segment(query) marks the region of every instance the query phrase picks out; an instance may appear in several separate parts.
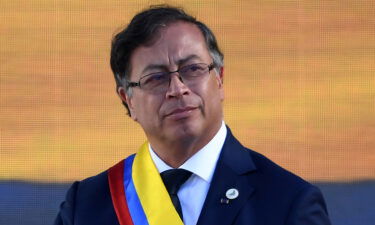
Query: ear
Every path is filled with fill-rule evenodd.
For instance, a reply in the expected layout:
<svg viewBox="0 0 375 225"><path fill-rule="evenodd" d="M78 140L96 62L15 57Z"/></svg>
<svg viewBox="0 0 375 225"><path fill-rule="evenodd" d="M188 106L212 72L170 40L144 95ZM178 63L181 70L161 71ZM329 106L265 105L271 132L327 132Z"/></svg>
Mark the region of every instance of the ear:
<svg viewBox="0 0 375 225"><path fill-rule="evenodd" d="M130 117L135 121L137 121L136 114L134 108L134 107L132 99L127 93L124 87L121 86L117 88L117 93L121 100L126 103L129 109L130 113Z"/></svg>
<svg viewBox="0 0 375 225"><path fill-rule="evenodd" d="M224 99L224 90L223 86L224 72L224 67L221 67L219 71L219 74L215 77L217 77L217 81L219 86L220 96L222 102Z"/></svg>

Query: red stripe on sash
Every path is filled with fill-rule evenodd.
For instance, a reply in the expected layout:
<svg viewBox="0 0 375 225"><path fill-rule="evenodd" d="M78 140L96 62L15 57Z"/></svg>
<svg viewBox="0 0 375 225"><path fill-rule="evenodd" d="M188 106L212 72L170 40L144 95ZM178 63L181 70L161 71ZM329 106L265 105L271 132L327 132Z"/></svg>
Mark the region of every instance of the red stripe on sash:
<svg viewBox="0 0 375 225"><path fill-rule="evenodd" d="M108 174L108 178L110 189L112 200L120 225L133 225L133 224L129 211L128 206L126 202L126 198L124 188L124 179L123 181L124 173L124 160L121 161L109 169Z"/></svg>

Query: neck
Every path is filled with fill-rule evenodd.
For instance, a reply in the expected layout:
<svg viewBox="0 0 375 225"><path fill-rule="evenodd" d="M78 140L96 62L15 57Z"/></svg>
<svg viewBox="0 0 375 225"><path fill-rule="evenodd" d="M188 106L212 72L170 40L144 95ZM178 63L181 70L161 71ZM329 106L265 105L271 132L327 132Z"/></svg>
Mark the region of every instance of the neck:
<svg viewBox="0 0 375 225"><path fill-rule="evenodd" d="M174 168L178 168L191 157L206 145L212 140L219 130L221 126L221 122L220 125L210 133L203 138L202 136L194 137L186 137L182 139L175 140L169 141L154 141L149 139L151 145L154 151L158 156L161 159L168 165Z"/></svg>
<svg viewBox="0 0 375 225"><path fill-rule="evenodd" d="M168 165L174 168L178 168L179 167L186 161L202 148L205 146L203 145L199 145L196 140L192 140L192 138L188 138L190 139L189 141L185 140L180 140L178 141L160 144L159 145L150 141L150 143L154 151L159 157L161 159Z"/></svg>

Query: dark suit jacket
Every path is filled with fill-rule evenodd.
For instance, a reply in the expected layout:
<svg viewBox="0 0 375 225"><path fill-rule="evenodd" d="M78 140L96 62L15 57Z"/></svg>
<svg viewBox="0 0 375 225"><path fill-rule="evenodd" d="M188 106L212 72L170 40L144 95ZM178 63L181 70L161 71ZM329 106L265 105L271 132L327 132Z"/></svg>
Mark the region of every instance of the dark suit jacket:
<svg viewBox="0 0 375 225"><path fill-rule="evenodd" d="M280 167L262 155L244 147L238 142L228 128L228 133L202 210L197 225L326 225L330 224L324 200L319 189ZM119 224L110 195L107 171L98 175L79 182L75 182L68 191L66 199L60 206L60 211L54 224L74 225L104 225L108 224L115 225ZM226 191L231 188L236 188L239 192L239 196L228 203L220 201L225 197Z"/></svg>

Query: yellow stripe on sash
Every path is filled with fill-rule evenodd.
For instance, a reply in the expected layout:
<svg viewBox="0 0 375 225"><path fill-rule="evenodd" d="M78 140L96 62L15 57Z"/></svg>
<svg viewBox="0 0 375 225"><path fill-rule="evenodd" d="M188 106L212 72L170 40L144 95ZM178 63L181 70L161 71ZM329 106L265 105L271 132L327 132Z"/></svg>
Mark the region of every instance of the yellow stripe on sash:
<svg viewBox="0 0 375 225"><path fill-rule="evenodd" d="M134 184L137 193L146 216L149 223L149 225L183 225L182 221L174 207L174 206L166 189L158 171L151 158L148 147L148 142L142 145L135 157L132 168L132 177Z"/></svg>

